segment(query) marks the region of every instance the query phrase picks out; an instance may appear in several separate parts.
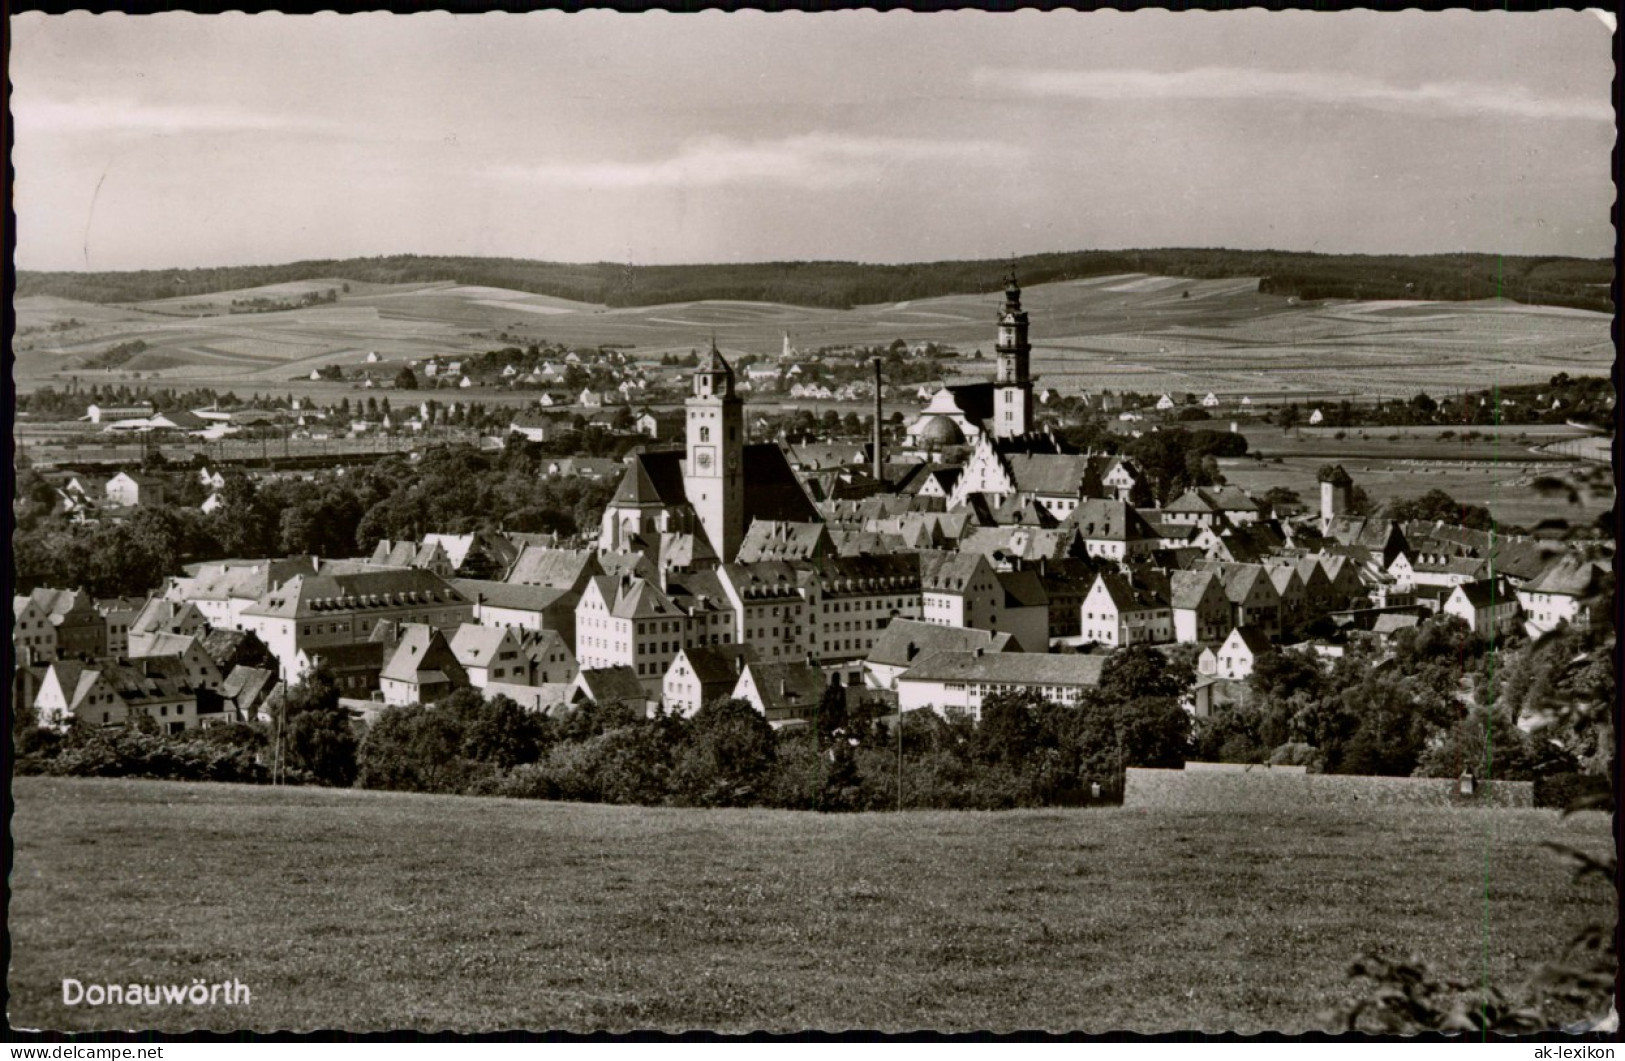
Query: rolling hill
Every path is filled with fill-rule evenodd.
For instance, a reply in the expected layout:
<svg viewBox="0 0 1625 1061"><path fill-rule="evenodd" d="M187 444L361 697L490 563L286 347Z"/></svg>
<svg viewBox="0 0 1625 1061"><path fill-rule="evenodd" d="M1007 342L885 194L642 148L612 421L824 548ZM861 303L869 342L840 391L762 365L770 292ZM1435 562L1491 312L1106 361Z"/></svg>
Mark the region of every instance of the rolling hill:
<svg viewBox="0 0 1625 1061"><path fill-rule="evenodd" d="M1132 273L1199 279L1258 278L1263 292L1306 298L1472 300L1490 297L1611 312L1612 261L1563 258L1525 258L1485 254L1414 256L1325 255L1294 252L1173 248L1148 250L1084 251L1030 255L1009 261L951 261L886 265L845 262L788 262L649 266L557 263L528 260L415 256L297 262L281 265L117 273L19 272L18 296L42 294L98 303L164 301L339 277L356 284L389 285L451 281L618 307L646 306L704 300L764 301L839 309L986 291L1013 266L1030 285Z"/></svg>
<svg viewBox="0 0 1625 1061"><path fill-rule="evenodd" d="M544 341L584 346L617 345L648 361L715 341L731 354L777 355L786 334L803 354L824 347L934 341L990 355L999 290L890 301L839 309L760 300L703 299L644 306L614 306L456 280L380 284L327 273L308 280L121 304L101 304L36 293L17 298L16 380L24 390L79 373L114 346L139 341L145 346L112 372L92 371L87 378L159 377L166 385L273 387L332 363L357 369L375 352L385 368L414 359ZM1542 381L1557 372L1604 374L1613 361L1608 314L1490 299L1468 302L1305 300L1263 292L1257 276L1200 280L1140 273L1122 273L1026 286L1022 297L1033 318L1034 371L1059 390L1159 390L1255 394L1413 394L1417 390Z"/></svg>

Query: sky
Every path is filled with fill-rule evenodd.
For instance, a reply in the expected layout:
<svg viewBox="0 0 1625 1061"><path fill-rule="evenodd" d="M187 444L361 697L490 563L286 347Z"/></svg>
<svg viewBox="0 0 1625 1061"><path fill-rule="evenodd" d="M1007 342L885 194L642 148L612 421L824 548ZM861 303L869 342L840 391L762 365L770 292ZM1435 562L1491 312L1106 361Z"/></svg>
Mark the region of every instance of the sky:
<svg viewBox="0 0 1625 1061"><path fill-rule="evenodd" d="M1477 253L1612 256L1610 17L1593 12L876 12L828 13L369 15L20 14L9 18L18 269L85 270L198 267L406 253L652 263L830 259L899 262L1138 247L1237 247L1344 253Z"/></svg>

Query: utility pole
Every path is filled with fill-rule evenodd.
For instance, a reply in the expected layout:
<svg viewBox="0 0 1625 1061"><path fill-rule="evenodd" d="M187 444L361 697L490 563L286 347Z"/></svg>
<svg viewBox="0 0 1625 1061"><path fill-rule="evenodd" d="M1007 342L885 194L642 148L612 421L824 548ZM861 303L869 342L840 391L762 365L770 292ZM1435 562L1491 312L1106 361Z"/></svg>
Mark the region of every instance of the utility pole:
<svg viewBox="0 0 1625 1061"><path fill-rule="evenodd" d="M901 812L903 808L902 784L903 780L903 743L902 738L903 712L899 702L897 720L897 811Z"/></svg>

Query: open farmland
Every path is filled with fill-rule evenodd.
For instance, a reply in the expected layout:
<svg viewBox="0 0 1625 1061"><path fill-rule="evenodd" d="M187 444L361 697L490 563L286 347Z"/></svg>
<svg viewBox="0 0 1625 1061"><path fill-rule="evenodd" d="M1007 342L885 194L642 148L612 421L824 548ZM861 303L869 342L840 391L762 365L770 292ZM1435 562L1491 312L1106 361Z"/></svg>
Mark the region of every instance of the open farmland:
<svg viewBox="0 0 1625 1061"><path fill-rule="evenodd" d="M332 304L274 312L230 314L230 303L239 299L291 299L345 284L336 278L116 307L35 295L18 300L18 382L24 390L67 375L109 346L139 338L149 346L121 370L159 376L166 385L271 386L331 363L354 368L373 350L388 364L429 356L492 349L502 331L521 342L546 340L574 345L620 344L642 361L716 341L727 353L777 355L787 332L796 348L934 341L991 353L991 324L1002 296L996 291L835 310L761 302L715 300L617 309L517 291L446 283L354 284ZM1022 292L1033 319L1034 369L1043 383L1066 392L1103 389L1299 398L1390 396L1543 380L1558 372L1601 375L1613 363L1607 314L1491 301L1454 303L1308 302L1259 293L1254 279L1193 280L1132 274L1036 285Z"/></svg>
<svg viewBox="0 0 1625 1061"><path fill-rule="evenodd" d="M1338 431L1321 428L1304 428L1286 432L1261 422L1243 426L1252 453L1261 456L1219 461L1226 480L1258 496L1279 485L1298 491L1308 505L1316 505L1318 468L1333 462L1341 464L1375 502L1417 497L1437 488L1461 502L1486 507L1500 523L1530 528L1547 519L1562 518L1572 526L1589 526L1614 504L1613 479L1606 464L1576 459L1558 448L1594 436L1569 426L1539 424L1473 428L1478 437L1463 439L1463 430L1437 427L1368 427ZM1565 485L1557 489L1549 480Z"/></svg>
<svg viewBox="0 0 1625 1061"><path fill-rule="evenodd" d="M1278 812L1097 810L828 816L782 812L643 809L327 790L22 778L15 782L9 1018L16 1027L276 1029L863 1029L1301 1032L1323 1026L1320 1013L1354 997L1346 965L1366 950L1421 954L1448 975L1515 987L1588 923L1613 923L1616 895L1598 879L1579 880L1540 842L1555 839L1601 855L1612 846L1607 818L1542 811L1284 809ZM64 1007L62 979L94 983L244 982L253 992L248 1007Z"/></svg>

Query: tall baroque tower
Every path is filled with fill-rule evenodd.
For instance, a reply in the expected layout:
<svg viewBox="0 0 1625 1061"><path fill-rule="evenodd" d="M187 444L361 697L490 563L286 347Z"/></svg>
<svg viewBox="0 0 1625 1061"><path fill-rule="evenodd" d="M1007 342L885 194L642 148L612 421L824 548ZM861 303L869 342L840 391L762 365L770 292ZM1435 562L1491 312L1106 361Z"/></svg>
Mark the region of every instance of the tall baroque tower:
<svg viewBox="0 0 1625 1061"><path fill-rule="evenodd" d="M708 539L723 563L734 562L744 536L744 478L743 467L744 433L743 401L736 395L734 374L713 343L710 352L693 376L693 395L686 402L686 461L684 473L685 493Z"/></svg>
<svg viewBox="0 0 1625 1061"><path fill-rule="evenodd" d="M1033 383L1030 373L1030 344L1028 338L1028 315L1021 307L1019 285L1013 272L1007 281L1004 303L999 313L996 349L996 364L993 435L997 438L1013 438L1028 434L1032 427L1033 403Z"/></svg>

